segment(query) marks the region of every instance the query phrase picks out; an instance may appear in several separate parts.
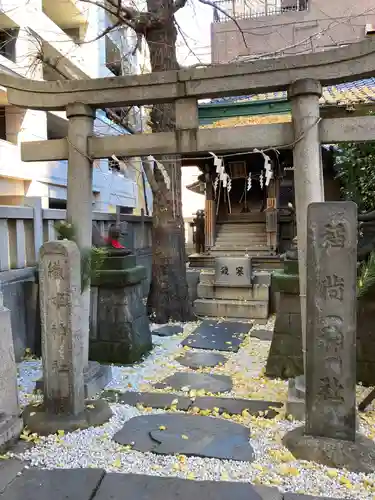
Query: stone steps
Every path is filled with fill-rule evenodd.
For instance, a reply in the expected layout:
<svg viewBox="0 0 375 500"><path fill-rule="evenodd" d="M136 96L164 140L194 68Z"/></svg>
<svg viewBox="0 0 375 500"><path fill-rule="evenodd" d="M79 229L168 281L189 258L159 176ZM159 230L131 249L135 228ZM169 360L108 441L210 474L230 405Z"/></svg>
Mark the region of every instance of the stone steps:
<svg viewBox="0 0 375 500"><path fill-rule="evenodd" d="M269 251L267 255L256 256L252 256L252 268L255 270L263 270L272 271L276 269L281 269L283 266L279 256L273 255L272 256ZM206 269L206 270L214 268L214 256L210 254L193 254L189 256L189 263L190 269Z"/></svg>
<svg viewBox="0 0 375 500"><path fill-rule="evenodd" d="M198 298L205 299L235 300L242 301L269 301L269 287L266 285L255 285L250 288L230 287L219 287L211 284L199 283L197 289Z"/></svg>
<svg viewBox="0 0 375 500"><path fill-rule="evenodd" d="M241 235L235 236L237 235L226 234L228 235L220 235L216 238L215 245L228 244L239 244L243 246L246 245L267 245L267 239L266 235L260 234L259 235L255 234L247 234Z"/></svg>
<svg viewBox="0 0 375 500"><path fill-rule="evenodd" d="M266 228L265 224L224 224L217 226L217 234L234 233L244 234L247 233L264 233Z"/></svg>
<svg viewBox="0 0 375 500"><path fill-rule="evenodd" d="M264 319L268 318L269 310L269 289L271 281L269 272L255 272L252 279L253 285L247 287L225 286L219 286L215 285L215 269L203 269L200 274L197 290L198 299L194 300L194 312L199 316L220 317L250 319Z"/></svg>
<svg viewBox="0 0 375 500"><path fill-rule="evenodd" d="M218 247L214 246L210 252L212 256L243 256L246 254L250 256L263 256L270 255L270 249L262 247L260 248L255 247L251 248L241 247Z"/></svg>
<svg viewBox="0 0 375 500"><path fill-rule="evenodd" d="M194 303L194 312L199 316L234 318L239 319L267 319L269 314L269 305L268 301L250 301L228 300L206 299L197 299Z"/></svg>

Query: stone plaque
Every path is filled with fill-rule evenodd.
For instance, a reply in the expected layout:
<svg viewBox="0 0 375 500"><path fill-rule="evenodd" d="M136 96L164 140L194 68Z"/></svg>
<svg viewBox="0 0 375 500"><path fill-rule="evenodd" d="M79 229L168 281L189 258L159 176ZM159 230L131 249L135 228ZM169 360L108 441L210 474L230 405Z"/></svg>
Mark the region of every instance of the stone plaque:
<svg viewBox="0 0 375 500"><path fill-rule="evenodd" d="M356 398L355 394L356 380L356 276L357 250L357 205L351 202L310 203L308 211L307 262L307 336L306 369L306 434L323 437L354 441L356 430Z"/></svg>
<svg viewBox="0 0 375 500"><path fill-rule="evenodd" d="M251 257L217 257L215 260L215 286L236 287L247 287L251 286Z"/></svg>
<svg viewBox="0 0 375 500"><path fill-rule="evenodd" d="M41 247L39 276L42 335L42 350L45 408L49 413L77 415L84 410L83 350L83 343L80 318L81 299L80 253L76 243L67 240L47 242Z"/></svg>

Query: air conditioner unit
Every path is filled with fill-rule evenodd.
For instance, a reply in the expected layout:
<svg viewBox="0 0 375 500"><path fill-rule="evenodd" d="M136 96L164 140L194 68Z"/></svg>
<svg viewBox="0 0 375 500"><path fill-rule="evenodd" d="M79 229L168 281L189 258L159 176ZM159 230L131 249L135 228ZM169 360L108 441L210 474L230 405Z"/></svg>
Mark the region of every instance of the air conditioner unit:
<svg viewBox="0 0 375 500"><path fill-rule="evenodd" d="M366 35L375 35L375 25L371 24L366 24L365 29Z"/></svg>

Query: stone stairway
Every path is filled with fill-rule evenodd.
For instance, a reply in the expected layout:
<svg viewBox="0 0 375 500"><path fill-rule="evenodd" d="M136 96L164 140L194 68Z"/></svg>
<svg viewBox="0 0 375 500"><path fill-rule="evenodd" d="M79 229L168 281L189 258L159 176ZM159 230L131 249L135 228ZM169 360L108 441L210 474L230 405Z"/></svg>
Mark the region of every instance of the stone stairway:
<svg viewBox="0 0 375 500"><path fill-rule="evenodd" d="M270 255L270 250L267 245L266 227L265 222L260 221L236 220L233 221L217 224L217 235L215 243L210 252L213 256L222 256L226 255L241 256L245 255L254 256L259 256Z"/></svg>
<svg viewBox="0 0 375 500"><path fill-rule="evenodd" d="M217 286L215 283L215 269L203 269L200 273L199 282L197 290L198 297L194 302L194 313L199 316L234 318L239 319L267 319L269 314L269 299L271 276L269 272L265 271L255 271L253 275L253 284L247 287L229 286Z"/></svg>

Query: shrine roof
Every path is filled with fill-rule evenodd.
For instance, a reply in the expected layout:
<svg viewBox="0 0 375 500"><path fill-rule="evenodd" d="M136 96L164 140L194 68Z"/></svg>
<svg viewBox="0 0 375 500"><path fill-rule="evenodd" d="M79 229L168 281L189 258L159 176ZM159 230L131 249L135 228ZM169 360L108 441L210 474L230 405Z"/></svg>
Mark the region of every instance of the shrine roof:
<svg viewBox="0 0 375 500"><path fill-rule="evenodd" d="M323 106L331 105L342 106L354 104L375 104L375 77L373 77L353 82L338 84L323 88L323 94L320 101ZM203 105L208 106L218 104L234 104L267 101L287 101L287 93L283 91L259 94L255 94L244 96L230 97L211 99L210 103Z"/></svg>

